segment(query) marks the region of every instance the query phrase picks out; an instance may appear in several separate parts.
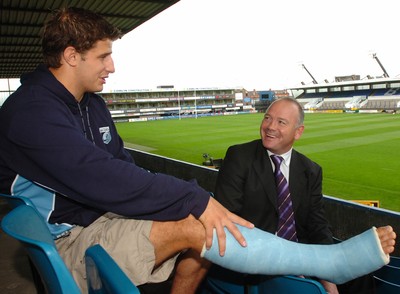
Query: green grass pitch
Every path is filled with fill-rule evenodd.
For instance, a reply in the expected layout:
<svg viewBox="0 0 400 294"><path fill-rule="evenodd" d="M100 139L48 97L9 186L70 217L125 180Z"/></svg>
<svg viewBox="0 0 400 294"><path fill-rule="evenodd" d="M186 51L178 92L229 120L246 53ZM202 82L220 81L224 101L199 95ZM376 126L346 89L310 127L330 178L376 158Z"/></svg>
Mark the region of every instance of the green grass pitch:
<svg viewBox="0 0 400 294"><path fill-rule="evenodd" d="M377 114L347 113L315 114L306 114L305 121L305 130L302 137L295 143L295 148L322 166L324 178L323 185L323 194L349 200L380 200L380 207L400 212L400 163L399 159L400 139L400 116L383 113ZM129 123L117 123L117 127L126 145L149 152L201 165L203 160L202 153L207 153L214 158L223 158L227 149L231 145L245 142L259 138L259 128L263 115L262 113L225 116L204 117Z"/></svg>

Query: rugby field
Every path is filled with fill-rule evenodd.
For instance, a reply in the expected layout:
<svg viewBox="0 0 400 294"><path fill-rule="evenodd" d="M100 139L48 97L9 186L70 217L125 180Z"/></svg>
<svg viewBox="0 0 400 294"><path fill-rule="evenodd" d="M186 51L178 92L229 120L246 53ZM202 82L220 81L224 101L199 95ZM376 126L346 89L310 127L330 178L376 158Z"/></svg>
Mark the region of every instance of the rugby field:
<svg viewBox="0 0 400 294"><path fill-rule="evenodd" d="M295 148L321 165L324 173L323 194L349 200L380 200L380 207L400 212L400 163L399 159L400 139L400 115L385 114L337 113L327 114L306 114L305 121L305 131L300 140L296 142ZM259 138L259 127L264 114L241 114L239 115L189 118L129 123L117 123L117 127L126 145L149 152L201 165L203 160L202 153L207 153L214 158L223 158L228 146Z"/></svg>

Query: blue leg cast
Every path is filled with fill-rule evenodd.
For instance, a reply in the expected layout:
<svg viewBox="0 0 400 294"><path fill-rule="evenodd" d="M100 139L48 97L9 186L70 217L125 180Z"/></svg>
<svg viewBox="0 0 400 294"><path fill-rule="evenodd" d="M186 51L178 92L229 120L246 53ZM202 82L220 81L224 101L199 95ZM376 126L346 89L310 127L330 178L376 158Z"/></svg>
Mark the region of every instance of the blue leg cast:
<svg viewBox="0 0 400 294"><path fill-rule="evenodd" d="M240 246L234 237L226 230L227 241L225 254L222 258L219 254L217 239L214 231L213 243L210 250L203 249L202 256L212 262L228 269L239 272L251 274L280 275L297 275L314 276L337 284L341 284L358 277L373 272L389 262L389 256L383 252L375 227L352 238L337 244L329 245L313 245L291 242L256 228L252 229L238 226L247 243L247 247Z"/></svg>

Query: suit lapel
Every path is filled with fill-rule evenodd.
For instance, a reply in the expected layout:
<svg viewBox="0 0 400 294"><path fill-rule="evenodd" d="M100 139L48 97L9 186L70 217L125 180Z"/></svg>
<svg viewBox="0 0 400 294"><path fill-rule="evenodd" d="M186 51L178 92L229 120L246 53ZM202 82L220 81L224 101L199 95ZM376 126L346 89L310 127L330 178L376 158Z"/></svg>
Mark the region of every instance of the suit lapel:
<svg viewBox="0 0 400 294"><path fill-rule="evenodd" d="M275 182L275 178L272 171L271 161L270 160L267 152L263 146L260 139L257 149L255 159L253 162L253 167L255 171L259 178L259 180L262 184L265 193L275 209L278 214L277 201L277 194Z"/></svg>
<svg viewBox="0 0 400 294"><path fill-rule="evenodd" d="M289 178L289 187L293 206L293 210L296 211L300 204L301 200L301 195L307 185L307 181L306 172L305 168L298 156L297 151L293 150L292 152L289 173L290 173Z"/></svg>

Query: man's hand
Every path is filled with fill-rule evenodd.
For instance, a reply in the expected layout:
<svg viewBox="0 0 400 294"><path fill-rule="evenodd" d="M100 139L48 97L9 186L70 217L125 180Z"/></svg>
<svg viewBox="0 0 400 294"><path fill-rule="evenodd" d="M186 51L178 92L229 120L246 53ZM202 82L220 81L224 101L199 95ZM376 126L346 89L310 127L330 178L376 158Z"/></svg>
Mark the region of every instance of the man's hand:
<svg viewBox="0 0 400 294"><path fill-rule="evenodd" d="M205 229L206 233L206 248L208 249L212 246L213 231L215 227L219 246L219 251L221 256L225 255L226 243L226 237L224 227L226 227L239 243L244 247L247 245L246 241L238 229L235 224L238 224L249 228L253 228L255 226L253 224L236 215L232 213L224 207L211 196L206 209L200 217L199 220L203 225Z"/></svg>

